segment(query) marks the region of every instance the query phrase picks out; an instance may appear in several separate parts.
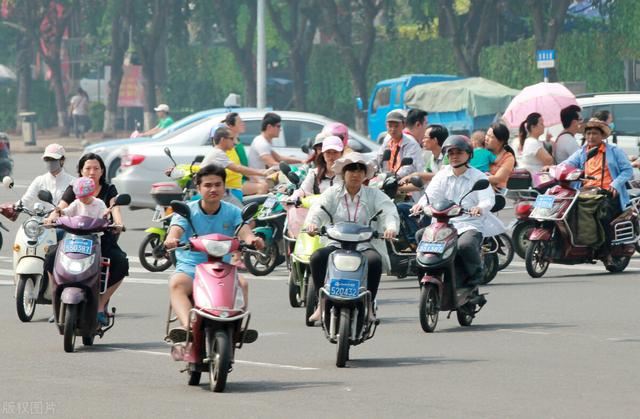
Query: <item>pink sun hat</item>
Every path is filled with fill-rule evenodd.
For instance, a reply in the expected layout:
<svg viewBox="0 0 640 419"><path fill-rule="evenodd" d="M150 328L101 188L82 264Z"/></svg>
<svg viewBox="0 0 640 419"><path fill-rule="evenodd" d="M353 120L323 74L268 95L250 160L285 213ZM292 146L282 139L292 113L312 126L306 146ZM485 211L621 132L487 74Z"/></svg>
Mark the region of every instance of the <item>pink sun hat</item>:
<svg viewBox="0 0 640 419"><path fill-rule="evenodd" d="M77 179L74 183L73 187L73 191L77 198L83 198L91 195L94 193L96 188L93 179L86 177L82 177Z"/></svg>

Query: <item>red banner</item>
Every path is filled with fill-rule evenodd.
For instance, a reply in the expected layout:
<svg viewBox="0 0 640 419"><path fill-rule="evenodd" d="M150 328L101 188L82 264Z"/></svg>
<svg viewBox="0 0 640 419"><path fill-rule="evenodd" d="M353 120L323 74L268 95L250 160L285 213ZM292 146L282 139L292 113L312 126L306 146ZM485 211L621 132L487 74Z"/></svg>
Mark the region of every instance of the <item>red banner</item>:
<svg viewBox="0 0 640 419"><path fill-rule="evenodd" d="M137 65L131 65L129 66L124 66L124 73L119 92L118 107L143 107L143 91L141 66Z"/></svg>

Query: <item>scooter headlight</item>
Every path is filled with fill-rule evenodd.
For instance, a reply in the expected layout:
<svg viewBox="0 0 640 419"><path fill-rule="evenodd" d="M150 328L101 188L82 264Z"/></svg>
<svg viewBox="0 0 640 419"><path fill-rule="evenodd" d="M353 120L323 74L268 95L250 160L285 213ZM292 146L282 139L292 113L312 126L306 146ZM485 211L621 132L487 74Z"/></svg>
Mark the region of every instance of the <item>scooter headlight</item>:
<svg viewBox="0 0 640 419"><path fill-rule="evenodd" d="M43 228L38 221L32 218L26 221L23 226L23 229L28 238L34 240L38 238L42 232Z"/></svg>
<svg viewBox="0 0 640 419"><path fill-rule="evenodd" d="M226 241L204 240L203 238L202 242L208 254L214 257L222 257L229 253L232 245L232 241Z"/></svg>
<svg viewBox="0 0 640 419"><path fill-rule="evenodd" d="M443 228L437 231L432 228L427 228L424 232L422 237L422 241L431 242L440 242L444 240L448 237L453 233L452 229L448 228Z"/></svg>
<svg viewBox="0 0 640 419"><path fill-rule="evenodd" d="M327 234L330 239L341 241L358 242L366 241L370 239L373 235L373 231L365 231L357 234L345 233L334 227L327 228Z"/></svg>
<svg viewBox="0 0 640 419"><path fill-rule="evenodd" d="M454 217L460 215L462 209L458 206L454 206L454 207L450 209L447 213L447 216Z"/></svg>
<svg viewBox="0 0 640 419"><path fill-rule="evenodd" d="M87 270L94 262L95 258L95 254L85 258L79 259L72 259L63 253L58 255L59 263L63 264L70 273L75 274L79 274Z"/></svg>
<svg viewBox="0 0 640 419"><path fill-rule="evenodd" d="M335 266L337 270L345 272L352 272L356 271L359 267L361 263L361 258L358 256L349 255L345 255L339 254L334 257L333 260Z"/></svg>

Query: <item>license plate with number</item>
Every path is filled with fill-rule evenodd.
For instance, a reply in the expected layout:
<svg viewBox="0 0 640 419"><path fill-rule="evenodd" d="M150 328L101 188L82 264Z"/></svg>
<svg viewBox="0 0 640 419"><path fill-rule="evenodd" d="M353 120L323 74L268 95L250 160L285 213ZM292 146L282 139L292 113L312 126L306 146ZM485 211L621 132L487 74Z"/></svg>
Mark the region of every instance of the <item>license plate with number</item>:
<svg viewBox="0 0 640 419"><path fill-rule="evenodd" d="M534 208L548 209L552 208L554 203L555 197L551 195L538 195L534 203Z"/></svg>
<svg viewBox="0 0 640 419"><path fill-rule="evenodd" d="M263 207L267 209L272 209L275 205L277 201L275 197L268 197L264 202Z"/></svg>
<svg viewBox="0 0 640 419"><path fill-rule="evenodd" d="M348 298L354 298L358 296L359 292L360 284L360 280L336 279L332 279L330 282L330 290L329 294L332 296Z"/></svg>
<svg viewBox="0 0 640 419"><path fill-rule="evenodd" d="M418 247L418 251L422 253L432 253L439 254L443 252L445 248L445 243L439 242L421 242Z"/></svg>
<svg viewBox="0 0 640 419"><path fill-rule="evenodd" d="M92 254L92 249L93 241L88 239L65 239L64 244L64 253L76 253L88 255Z"/></svg>

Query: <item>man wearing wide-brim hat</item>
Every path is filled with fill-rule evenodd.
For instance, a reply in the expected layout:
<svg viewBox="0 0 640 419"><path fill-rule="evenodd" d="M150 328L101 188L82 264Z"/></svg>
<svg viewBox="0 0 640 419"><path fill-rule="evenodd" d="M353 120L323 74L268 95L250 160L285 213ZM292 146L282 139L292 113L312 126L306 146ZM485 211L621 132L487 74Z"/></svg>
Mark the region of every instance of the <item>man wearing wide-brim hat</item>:
<svg viewBox="0 0 640 419"><path fill-rule="evenodd" d="M564 163L583 170L587 180L583 181L583 187L595 187L609 192L610 213L602 223L609 238L610 230L609 222L623 210L629 203L629 197L626 187L626 183L633 179L633 170L626 153L615 145L603 141L611 135L611 129L606 123L592 117L585 125L584 131L585 145L570 156Z"/></svg>

